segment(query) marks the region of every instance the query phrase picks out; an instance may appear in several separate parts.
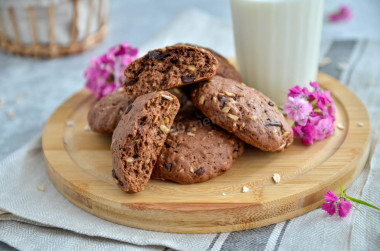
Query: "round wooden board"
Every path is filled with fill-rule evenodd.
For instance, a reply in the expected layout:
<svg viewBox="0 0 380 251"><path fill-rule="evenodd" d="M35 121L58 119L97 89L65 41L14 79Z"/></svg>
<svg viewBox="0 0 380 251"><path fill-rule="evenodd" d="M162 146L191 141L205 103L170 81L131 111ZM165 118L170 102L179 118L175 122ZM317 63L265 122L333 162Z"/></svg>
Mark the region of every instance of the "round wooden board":
<svg viewBox="0 0 380 251"><path fill-rule="evenodd" d="M43 134L43 147L48 173L56 188L70 201L81 208L99 217L117 223L138 228L164 232L187 233L211 233L241 230L259 227L283 221L303 214L320 206L326 190L330 189L337 192L339 182L345 187L349 186L362 170L369 153L370 119L364 105L349 89L334 79L320 72L318 80L323 88L331 91L337 107L337 122L344 126L344 130L336 129L335 135L310 147L303 146L298 140L282 153L273 153L263 152L246 145L246 151L226 174L200 184L184 185L161 181L151 180L144 191L136 194L125 194L114 184L111 173L112 163L110 150L111 136L98 134L83 129L87 124L87 113L90 106L96 101L88 90L81 90L58 108L48 121ZM279 173L281 177L281 184L275 184L272 179L273 173ZM68 120L76 122L74 126L65 125ZM244 185L251 190L245 193L241 192ZM362 122L364 126L358 126L358 122Z"/></svg>

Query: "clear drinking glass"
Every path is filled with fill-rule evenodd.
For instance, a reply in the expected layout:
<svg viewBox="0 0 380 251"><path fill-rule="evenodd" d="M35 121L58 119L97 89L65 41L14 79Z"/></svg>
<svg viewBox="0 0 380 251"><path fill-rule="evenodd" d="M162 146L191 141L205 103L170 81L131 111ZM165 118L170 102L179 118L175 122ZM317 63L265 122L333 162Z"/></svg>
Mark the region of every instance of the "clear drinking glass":
<svg viewBox="0 0 380 251"><path fill-rule="evenodd" d="M306 86L311 81L316 81L318 69L318 63L323 15L323 0L230 0L234 33L237 66L242 76L244 83L264 93L279 105L286 103L288 89L295 85Z"/></svg>

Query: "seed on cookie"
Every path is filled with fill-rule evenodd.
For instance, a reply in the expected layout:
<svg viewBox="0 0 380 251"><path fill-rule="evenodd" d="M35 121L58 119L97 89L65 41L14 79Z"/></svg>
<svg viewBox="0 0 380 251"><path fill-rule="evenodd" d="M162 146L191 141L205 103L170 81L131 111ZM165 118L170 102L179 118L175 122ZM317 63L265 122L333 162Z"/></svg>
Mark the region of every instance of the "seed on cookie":
<svg viewBox="0 0 380 251"><path fill-rule="evenodd" d="M254 115L250 117L251 119L256 121L257 120L257 116Z"/></svg>
<svg viewBox="0 0 380 251"><path fill-rule="evenodd" d="M169 133L170 131L170 129L164 125L160 125L160 130L164 132L165 133Z"/></svg>
<svg viewBox="0 0 380 251"><path fill-rule="evenodd" d="M223 93L227 95L228 96L233 97L236 95L230 92L226 91Z"/></svg>
<svg viewBox="0 0 380 251"><path fill-rule="evenodd" d="M162 96L163 98L171 101L172 100L174 99L170 96L162 94Z"/></svg>
<svg viewBox="0 0 380 251"><path fill-rule="evenodd" d="M128 162L130 163L134 161L134 158L132 157L128 157L127 159L127 163Z"/></svg>
<svg viewBox="0 0 380 251"><path fill-rule="evenodd" d="M226 108L225 106L222 110L222 112L227 113L229 112L231 108L226 106Z"/></svg>
<svg viewBox="0 0 380 251"><path fill-rule="evenodd" d="M281 135L285 137L286 137L290 135L290 132L286 131Z"/></svg>
<svg viewBox="0 0 380 251"><path fill-rule="evenodd" d="M227 116L231 119L235 121L239 119L239 117L235 115L231 114L227 114Z"/></svg>
<svg viewBox="0 0 380 251"><path fill-rule="evenodd" d="M193 65L190 65L187 67L190 71L193 71L197 68Z"/></svg>
<svg viewBox="0 0 380 251"><path fill-rule="evenodd" d="M195 136L195 134L191 132L187 132L187 135L193 137Z"/></svg>
<svg viewBox="0 0 380 251"><path fill-rule="evenodd" d="M164 123L167 124L171 121L170 120L167 116L164 120Z"/></svg>
<svg viewBox="0 0 380 251"><path fill-rule="evenodd" d="M205 100L204 97L205 96L201 96L199 100L199 104L202 105L203 105Z"/></svg>

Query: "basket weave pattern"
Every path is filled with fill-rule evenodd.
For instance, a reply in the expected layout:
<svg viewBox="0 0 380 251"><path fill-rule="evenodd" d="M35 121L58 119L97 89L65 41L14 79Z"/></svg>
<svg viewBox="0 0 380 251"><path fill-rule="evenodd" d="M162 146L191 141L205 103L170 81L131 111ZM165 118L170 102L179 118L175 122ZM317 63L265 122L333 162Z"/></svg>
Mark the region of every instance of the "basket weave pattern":
<svg viewBox="0 0 380 251"><path fill-rule="evenodd" d="M88 14L86 18L85 31L85 35L83 39L78 39L78 22L80 13L79 4L80 0L72 0L73 14L70 30L69 32L70 40L68 44L58 43L56 38L55 27L57 25L55 17L56 13L55 12L57 6L52 4L43 8L47 13L48 33L49 43L41 43L38 36L38 27L36 23L36 7L30 6L22 11L28 16L28 25L30 30L32 43L28 44L24 44L20 39L20 31L17 18L15 14L15 7L7 7L8 16L12 29L13 38L11 38L7 35L3 21L5 17L0 16L0 45L3 50L16 54L28 56L41 57L55 57L73 54L81 52L91 48L98 44L105 36L107 32L107 19L105 14L102 10L103 4L103 0L90 0L85 4L88 4ZM97 15L98 23L96 32L90 32L91 23L94 19L94 15ZM94 9L94 1L99 1L98 9Z"/></svg>

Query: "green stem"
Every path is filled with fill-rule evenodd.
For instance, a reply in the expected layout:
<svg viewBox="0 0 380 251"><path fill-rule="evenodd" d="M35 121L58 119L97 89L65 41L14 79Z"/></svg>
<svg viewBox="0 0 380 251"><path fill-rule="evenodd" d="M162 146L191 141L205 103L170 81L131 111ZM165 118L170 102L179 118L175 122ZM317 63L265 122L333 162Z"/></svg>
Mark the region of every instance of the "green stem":
<svg viewBox="0 0 380 251"><path fill-rule="evenodd" d="M365 205L369 207L371 207L375 209L380 210L380 208L373 205L362 200L354 198L346 194L344 195L350 200L357 203Z"/></svg>

